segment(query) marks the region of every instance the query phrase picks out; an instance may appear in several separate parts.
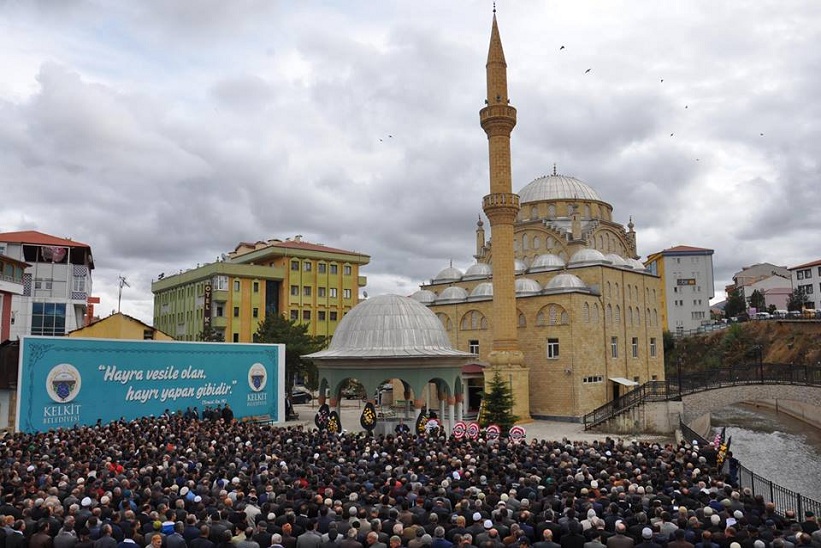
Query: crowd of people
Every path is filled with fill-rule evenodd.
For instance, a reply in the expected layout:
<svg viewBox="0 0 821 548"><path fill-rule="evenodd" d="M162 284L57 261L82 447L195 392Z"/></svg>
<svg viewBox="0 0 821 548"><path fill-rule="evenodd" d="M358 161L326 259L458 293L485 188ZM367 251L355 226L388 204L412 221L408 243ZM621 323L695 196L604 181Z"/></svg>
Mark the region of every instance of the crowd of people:
<svg viewBox="0 0 821 548"><path fill-rule="evenodd" d="M529 440L525 442L470 440L443 436L417 436L412 431L377 437L361 433L334 433L300 427L283 428L221 418L199 419L188 413L37 433L6 433L0 441L1 548L423 548L821 548L821 532L812 511L800 516L744 489L735 489L716 468L715 450L683 443L673 444L606 439L596 442Z"/></svg>

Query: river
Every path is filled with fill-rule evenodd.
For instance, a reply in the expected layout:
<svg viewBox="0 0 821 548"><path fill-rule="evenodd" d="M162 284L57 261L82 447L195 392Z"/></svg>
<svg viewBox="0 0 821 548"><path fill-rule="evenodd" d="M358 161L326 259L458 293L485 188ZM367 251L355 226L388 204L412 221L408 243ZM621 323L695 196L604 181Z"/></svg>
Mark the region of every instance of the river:
<svg viewBox="0 0 821 548"><path fill-rule="evenodd" d="M727 407L712 414L712 425L717 431L726 426L726 436L733 436L730 449L743 466L777 484L815 500L821 500L821 431L789 416L772 410L741 404Z"/></svg>

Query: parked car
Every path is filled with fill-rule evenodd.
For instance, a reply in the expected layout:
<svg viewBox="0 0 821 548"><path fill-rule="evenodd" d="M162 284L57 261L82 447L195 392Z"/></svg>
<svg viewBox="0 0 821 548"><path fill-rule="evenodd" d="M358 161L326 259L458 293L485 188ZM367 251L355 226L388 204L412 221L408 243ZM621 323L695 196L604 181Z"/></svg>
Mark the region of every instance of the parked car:
<svg viewBox="0 0 821 548"><path fill-rule="evenodd" d="M294 404L302 404L309 403L313 398L312 394L306 388L302 387L294 387L291 393L291 402Z"/></svg>
<svg viewBox="0 0 821 548"><path fill-rule="evenodd" d="M343 398L348 399L365 399L365 394L364 390L360 387L349 387L342 390L342 394Z"/></svg>

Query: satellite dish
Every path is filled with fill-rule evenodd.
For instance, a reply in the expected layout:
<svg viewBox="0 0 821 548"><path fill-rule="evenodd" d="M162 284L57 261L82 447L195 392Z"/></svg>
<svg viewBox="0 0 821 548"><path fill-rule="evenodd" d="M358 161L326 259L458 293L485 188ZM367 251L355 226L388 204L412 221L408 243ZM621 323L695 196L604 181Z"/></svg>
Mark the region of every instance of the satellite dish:
<svg viewBox="0 0 821 548"><path fill-rule="evenodd" d="M366 299L368 298L368 294L367 291L363 291L363 298Z"/></svg>

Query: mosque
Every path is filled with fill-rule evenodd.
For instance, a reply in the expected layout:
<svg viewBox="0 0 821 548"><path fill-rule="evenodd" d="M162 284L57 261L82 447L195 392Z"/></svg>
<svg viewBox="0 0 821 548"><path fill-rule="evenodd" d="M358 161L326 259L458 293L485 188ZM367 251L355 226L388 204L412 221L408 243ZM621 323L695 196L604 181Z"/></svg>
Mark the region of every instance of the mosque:
<svg viewBox="0 0 821 548"><path fill-rule="evenodd" d="M660 321L661 281L638 260L633 220L625 226L613 221L613 209L594 189L575 177L558 174L555 165L551 174L533 180L516 194L512 192L510 135L516 123L516 110L508 100L507 68L496 18L494 14L487 64L487 98L479 120L489 140L490 193L483 198L483 211L489 222L492 239L488 238L481 216L476 229L475 263L464 272L449 265L410 297L437 317L446 338L433 333L426 315L396 299L360 303L343 321L328 350L312 355L329 386L338 387L343 377L353 375L370 388L378 377L402 379L406 396L417 410L430 404L430 385L441 410L459 419L478 410L482 393L497 373L508 383L514 397L514 413L522 422L533 418L578 421L589 412L642 383L664 378L662 325ZM442 375L428 369L439 354L448 354ZM395 330L378 334L380 324L394 326ZM379 372L361 364L369 360L378 365ZM373 362L371 347L379 347L378 361Z"/></svg>

